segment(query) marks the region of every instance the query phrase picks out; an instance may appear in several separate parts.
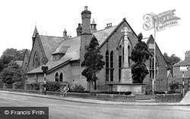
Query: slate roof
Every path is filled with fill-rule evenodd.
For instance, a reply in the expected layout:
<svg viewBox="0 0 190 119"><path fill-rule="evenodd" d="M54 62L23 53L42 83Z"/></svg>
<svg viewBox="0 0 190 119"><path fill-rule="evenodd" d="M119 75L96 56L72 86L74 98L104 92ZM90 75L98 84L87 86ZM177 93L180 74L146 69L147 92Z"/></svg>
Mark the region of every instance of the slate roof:
<svg viewBox="0 0 190 119"><path fill-rule="evenodd" d="M50 59L51 61L52 52L54 52L59 45L63 42L63 37L59 37L51 36L40 35L40 39L42 43L45 53L49 61Z"/></svg>
<svg viewBox="0 0 190 119"><path fill-rule="evenodd" d="M49 67L49 70L53 69L53 68L65 63L65 62L69 61L78 60L80 59L80 46L81 36L73 37L64 40L64 38L62 37L48 36L40 35L40 38L46 55L49 61L46 65ZM97 39L98 40L100 45L105 41L108 36L112 33L117 26L113 26L111 27L94 32L93 34ZM57 54L58 53L63 53L65 54L60 60L56 61L52 61L52 58L51 58L53 54ZM28 72L28 74L38 73L42 73L41 66L37 68L32 70L33 71Z"/></svg>
<svg viewBox="0 0 190 119"><path fill-rule="evenodd" d="M56 61L50 61L45 65L48 66L48 71L52 71L55 67L59 67L60 65L64 65L65 62L65 65L68 60L69 62L71 58L65 57L61 58L60 60ZM41 73L42 73L42 71L41 66L38 67L28 72L27 74Z"/></svg>
<svg viewBox="0 0 190 119"><path fill-rule="evenodd" d="M185 66L190 66L190 58L186 58L186 59L175 64L174 63L174 67Z"/></svg>

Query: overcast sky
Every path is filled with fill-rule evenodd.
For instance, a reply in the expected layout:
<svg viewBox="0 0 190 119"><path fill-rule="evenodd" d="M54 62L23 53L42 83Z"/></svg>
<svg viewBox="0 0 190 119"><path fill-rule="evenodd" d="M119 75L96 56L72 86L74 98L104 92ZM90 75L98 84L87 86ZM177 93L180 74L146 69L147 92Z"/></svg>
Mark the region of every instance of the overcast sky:
<svg viewBox="0 0 190 119"><path fill-rule="evenodd" d="M64 28L68 31L68 34L72 36L76 36L76 28L78 23L81 22L81 17L80 13L85 8L83 7L87 5L92 13L92 18L94 18L97 24L98 29L101 29L105 27L107 23L111 23L115 25L119 24L122 20L125 17L128 22L137 34L141 32L143 33L145 37L149 36L153 31L146 32L142 27L143 23L143 15L152 12L156 14L169 10L176 9L176 15L181 18L178 25L173 27L168 28L162 31L157 33L156 40L163 54L165 52L170 55L175 54L184 60L184 55L185 51L190 50L190 38L188 37L189 33L190 21L190 17L189 13L190 9L189 5L188 0L1 0L0 3L0 56L6 48L11 48L22 49L24 48L31 49L32 45L32 35L35 25L36 25L40 34L45 35L62 36Z"/></svg>

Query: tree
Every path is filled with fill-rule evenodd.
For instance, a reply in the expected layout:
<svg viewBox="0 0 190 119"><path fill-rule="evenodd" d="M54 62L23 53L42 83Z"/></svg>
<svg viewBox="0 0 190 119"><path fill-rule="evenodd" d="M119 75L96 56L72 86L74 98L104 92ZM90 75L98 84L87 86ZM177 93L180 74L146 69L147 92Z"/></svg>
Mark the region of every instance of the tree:
<svg viewBox="0 0 190 119"><path fill-rule="evenodd" d="M26 49L18 50L13 48L10 48L6 49L3 53L1 57L2 62L4 65L4 67L7 67L9 63L13 60L13 61L18 60L23 60L24 58L24 54Z"/></svg>
<svg viewBox="0 0 190 119"><path fill-rule="evenodd" d="M133 83L143 83L143 81L145 77L148 73L148 71L145 63L146 61L147 60L148 60L151 55L148 49L148 47L146 43L142 41L143 36L141 32L138 36L138 42L132 51L131 58L133 62L134 60L134 64L132 66L132 73Z"/></svg>
<svg viewBox="0 0 190 119"><path fill-rule="evenodd" d="M179 62L180 60L179 56L178 58L175 54L173 54L170 56L169 57L167 53L163 53L165 54L163 55L165 59L168 66L168 70L170 70L173 75L173 66L174 64Z"/></svg>
<svg viewBox="0 0 190 119"><path fill-rule="evenodd" d="M93 85L94 82L94 89L96 89L96 80L98 79L96 75L103 67L105 64L106 63L102 60L103 58L104 57L100 54L99 45L99 44L96 38L94 37L96 36L93 36L89 45L89 46L86 47L86 52L84 56L84 60L81 65L82 67L86 67L85 68L82 72L82 75L86 77L87 81L89 84L89 88L90 92L91 92Z"/></svg>
<svg viewBox="0 0 190 119"><path fill-rule="evenodd" d="M3 83L10 84L12 84L16 82L24 82L25 77L24 72L21 68L22 67L19 67L16 63L12 61L12 62L9 63L7 67L3 69L0 75L1 78Z"/></svg>

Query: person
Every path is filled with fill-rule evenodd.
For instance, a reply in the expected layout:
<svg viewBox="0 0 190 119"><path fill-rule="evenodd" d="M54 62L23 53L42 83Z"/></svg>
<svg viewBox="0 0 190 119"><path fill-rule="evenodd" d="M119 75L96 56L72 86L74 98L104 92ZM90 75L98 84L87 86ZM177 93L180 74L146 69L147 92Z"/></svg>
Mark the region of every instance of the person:
<svg viewBox="0 0 190 119"><path fill-rule="evenodd" d="M47 91L46 85L46 81L44 81L43 89L44 93L45 96Z"/></svg>
<svg viewBox="0 0 190 119"><path fill-rule="evenodd" d="M68 91L69 91L69 85L67 83L66 85L61 87L60 89L62 96L66 96Z"/></svg>

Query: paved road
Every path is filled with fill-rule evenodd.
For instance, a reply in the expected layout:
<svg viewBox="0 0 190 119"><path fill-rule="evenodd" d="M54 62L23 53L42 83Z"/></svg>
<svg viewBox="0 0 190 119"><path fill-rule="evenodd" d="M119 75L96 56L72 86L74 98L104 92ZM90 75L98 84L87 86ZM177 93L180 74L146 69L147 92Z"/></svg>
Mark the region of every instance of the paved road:
<svg viewBox="0 0 190 119"><path fill-rule="evenodd" d="M190 117L190 107L188 106L136 106L118 105L114 105L94 104L84 103L72 102L61 100L49 99L37 97L19 95L11 94L4 92L0 92L0 105L1 107L6 106L48 106L50 111L50 119L189 119Z"/></svg>

